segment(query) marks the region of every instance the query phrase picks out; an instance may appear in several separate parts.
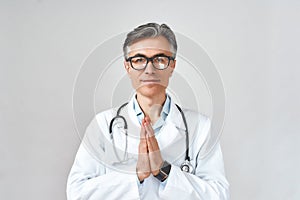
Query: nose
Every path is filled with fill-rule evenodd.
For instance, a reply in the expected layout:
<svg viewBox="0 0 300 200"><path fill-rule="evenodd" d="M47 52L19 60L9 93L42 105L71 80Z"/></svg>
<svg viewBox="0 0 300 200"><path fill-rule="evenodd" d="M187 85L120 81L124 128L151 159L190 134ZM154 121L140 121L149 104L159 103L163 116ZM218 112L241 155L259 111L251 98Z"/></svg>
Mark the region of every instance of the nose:
<svg viewBox="0 0 300 200"><path fill-rule="evenodd" d="M155 68L153 65L154 64L150 61L149 61L146 67L144 72L147 74L154 74L156 69Z"/></svg>

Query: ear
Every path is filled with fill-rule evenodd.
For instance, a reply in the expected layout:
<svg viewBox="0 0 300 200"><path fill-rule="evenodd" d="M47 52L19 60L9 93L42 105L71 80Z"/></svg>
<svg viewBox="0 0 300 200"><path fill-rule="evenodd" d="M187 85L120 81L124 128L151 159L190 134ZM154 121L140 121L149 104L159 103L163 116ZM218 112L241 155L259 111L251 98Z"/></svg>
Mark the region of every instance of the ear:
<svg viewBox="0 0 300 200"><path fill-rule="evenodd" d="M129 72L130 66L129 65L129 61L128 63L125 59L123 63L125 68L127 72L128 74Z"/></svg>
<svg viewBox="0 0 300 200"><path fill-rule="evenodd" d="M176 64L176 60L172 60L174 61L171 61L170 65L171 71L170 72L170 76L172 76L172 74L175 68Z"/></svg>

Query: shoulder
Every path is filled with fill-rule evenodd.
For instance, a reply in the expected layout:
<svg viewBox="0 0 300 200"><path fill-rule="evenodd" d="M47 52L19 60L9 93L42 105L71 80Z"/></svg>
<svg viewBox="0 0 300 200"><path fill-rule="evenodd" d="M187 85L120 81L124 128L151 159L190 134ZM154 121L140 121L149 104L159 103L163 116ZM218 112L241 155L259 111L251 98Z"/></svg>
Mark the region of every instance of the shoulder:
<svg viewBox="0 0 300 200"><path fill-rule="evenodd" d="M102 123L106 121L107 122L108 120L108 122L116 115L118 108L117 107L113 108L107 109L97 113L95 116L95 119L99 122L97 123Z"/></svg>
<svg viewBox="0 0 300 200"><path fill-rule="evenodd" d="M195 122L198 126L200 126L210 125L211 122L209 117L206 115L202 113L191 109L185 108L182 109L182 110L184 114L187 119L187 122L193 122L191 123Z"/></svg>
<svg viewBox="0 0 300 200"><path fill-rule="evenodd" d="M193 141L198 141L195 143L202 145L206 139L210 137L211 121L209 117L200 112L194 110L188 109L183 109L186 119L188 128L189 128L190 137L191 137Z"/></svg>
<svg viewBox="0 0 300 200"><path fill-rule="evenodd" d="M202 113L201 112L186 108L184 108L182 109L186 116L187 115L193 117L195 117L202 120L209 120L209 117L206 115Z"/></svg>
<svg viewBox="0 0 300 200"><path fill-rule="evenodd" d="M93 140L96 138L102 138L102 134L104 134L104 135L109 133L109 125L111 120L116 113L117 108L111 108L97 113L92 119L86 128L85 133L85 135L84 133L86 139Z"/></svg>
<svg viewBox="0 0 300 200"><path fill-rule="evenodd" d="M99 132L99 131L103 132L107 132L109 124L111 120L116 114L116 112L117 108L110 108L112 109L107 109L103 111L99 112L93 116L93 117L86 128L86 132L90 132L89 130L93 130L92 132Z"/></svg>

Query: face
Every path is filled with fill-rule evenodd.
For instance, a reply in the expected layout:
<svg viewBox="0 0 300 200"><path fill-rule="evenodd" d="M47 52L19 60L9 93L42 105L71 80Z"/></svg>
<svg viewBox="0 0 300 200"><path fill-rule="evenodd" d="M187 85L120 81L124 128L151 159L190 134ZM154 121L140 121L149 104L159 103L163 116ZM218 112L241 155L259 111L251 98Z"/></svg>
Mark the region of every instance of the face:
<svg viewBox="0 0 300 200"><path fill-rule="evenodd" d="M162 70L157 69L152 65L151 61L149 61L146 68L142 70L136 70L131 67L130 62L124 61L124 65L127 72L132 83L133 88L139 93L145 96L149 96L150 97L157 94L164 93L167 87L169 82L169 78L170 78L175 67L176 62L175 60L171 60L168 67L166 69ZM162 54L168 56L172 57L172 53L170 50L170 45L167 39L161 36L158 37L143 39L133 44L129 47L127 58L138 55L142 55L150 58L156 55Z"/></svg>

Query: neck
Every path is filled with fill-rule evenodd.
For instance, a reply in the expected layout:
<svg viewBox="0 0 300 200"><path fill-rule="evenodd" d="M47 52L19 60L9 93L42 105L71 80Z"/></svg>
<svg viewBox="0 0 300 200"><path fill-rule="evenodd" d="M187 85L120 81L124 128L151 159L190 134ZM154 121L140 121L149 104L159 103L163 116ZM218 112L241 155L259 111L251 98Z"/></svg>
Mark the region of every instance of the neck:
<svg viewBox="0 0 300 200"><path fill-rule="evenodd" d="M160 116L160 115L162 108L163 105L166 99L166 93L164 92L160 93L153 96L146 96L139 93L137 93L137 100L145 116L148 116L153 124L155 123Z"/></svg>

